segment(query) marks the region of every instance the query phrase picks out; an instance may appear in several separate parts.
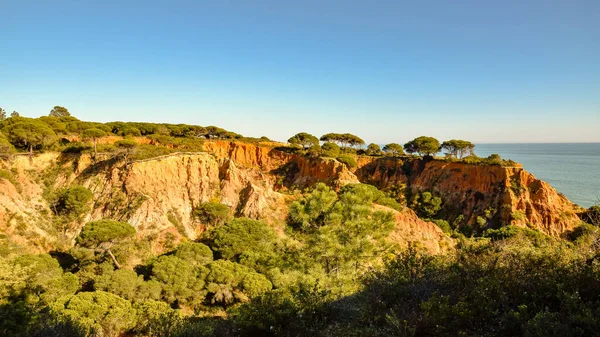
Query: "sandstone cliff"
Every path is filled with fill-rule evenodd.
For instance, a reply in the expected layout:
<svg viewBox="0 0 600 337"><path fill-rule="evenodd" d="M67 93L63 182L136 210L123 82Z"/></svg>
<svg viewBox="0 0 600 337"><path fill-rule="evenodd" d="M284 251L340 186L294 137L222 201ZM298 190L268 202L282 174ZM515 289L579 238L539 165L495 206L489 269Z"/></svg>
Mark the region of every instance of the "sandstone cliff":
<svg viewBox="0 0 600 337"><path fill-rule="evenodd" d="M87 155L65 155L50 153L33 156L18 156L10 162L4 162L2 168L9 178L0 178L0 233L5 233L13 242L36 246L41 250L48 250L59 244L69 245L84 222L108 217L128 222L138 229L138 235L154 237L155 250L160 251L165 241L196 237L206 228L192 216L193 209L200 203L213 200L229 205L237 215L266 220L282 233L288 203L296 197L291 191L322 182L338 187L348 183L364 182L386 189L405 188L410 192L431 191L444 199L444 213L451 218L463 216L467 225L476 226L479 217L485 217L486 227L510 223L537 228L556 236L579 222L574 212L575 206L544 182L538 180L519 167L479 166L438 161L406 160L387 158L359 157L359 168L352 170L332 158L311 158L283 152L272 146L224 141L209 141L204 144L206 153L180 153L126 164L113 158L99 156L95 162ZM45 188L60 188L75 183L80 184L93 191L94 201L91 210L81 221L62 233L52 223L52 213L43 195ZM401 212L395 212L396 226L391 238L402 245L413 241L435 253L450 246L449 240L436 225L420 220L411 209L406 208Z"/></svg>
<svg viewBox="0 0 600 337"><path fill-rule="evenodd" d="M309 158L286 153L273 148L225 141L216 141L206 143L206 149L218 157L229 156L234 162L250 167L259 167L279 176L281 184L288 187L306 187L318 182L324 182L334 186L358 182L368 183L383 189L406 188L409 195L418 192L429 191L443 198L443 216L452 220L458 219L462 224L481 229L511 224L535 228L551 235L557 236L579 224L580 220L577 216L578 207L572 203L548 184L536 178L518 165L511 167L487 165L475 165L458 162L449 162L438 160L427 161L411 158L379 158L362 156L358 158L358 168L350 170L344 165L333 159L321 158Z"/></svg>
<svg viewBox="0 0 600 337"><path fill-rule="evenodd" d="M125 164L110 159L93 163L89 156L68 156L56 154L46 154L31 158L18 155L10 166L18 180L0 179L0 232L4 232L16 243L27 242L44 250L56 245L57 237L71 242L83 223L107 217L128 222L136 228L140 236L157 236L158 241L165 240L165 236L171 236L171 240L181 237L194 238L205 229L192 215L193 210L199 203L216 200L229 205L237 215L255 218L265 218L274 224L285 206L284 195L273 191L271 178L256 169L237 167L235 163L227 158L217 160L213 155L206 153L178 154ZM85 186L93 192L94 200L90 213L69 230L58 232L52 223L52 213L43 197L45 182L55 189L75 183Z"/></svg>
<svg viewBox="0 0 600 337"><path fill-rule="evenodd" d="M426 161L418 159L373 159L367 158L359 163L360 168L355 172L361 181L386 189L401 185L407 189L410 195L418 192L429 191L443 199L442 214L451 221L462 217L464 224L480 229L486 227L497 227L508 224L512 224L534 228L554 236L559 235L580 223L577 213L578 207L572 203L547 183L536 178L520 166L510 167L487 165L474 165L457 162L447 162L439 160Z"/></svg>

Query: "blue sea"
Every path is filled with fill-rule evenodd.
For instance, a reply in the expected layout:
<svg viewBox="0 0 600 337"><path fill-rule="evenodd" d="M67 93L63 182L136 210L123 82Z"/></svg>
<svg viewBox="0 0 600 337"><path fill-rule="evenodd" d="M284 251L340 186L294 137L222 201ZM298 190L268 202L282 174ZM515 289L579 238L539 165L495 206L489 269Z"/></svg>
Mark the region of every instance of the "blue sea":
<svg viewBox="0 0 600 337"><path fill-rule="evenodd" d="M538 178L547 182L573 202L586 208L597 204L600 199L600 143L558 143L554 144L546 143L531 143L527 144L476 144L475 153L481 157L486 157L493 153L497 153L504 159L511 159L522 164L524 168Z"/></svg>

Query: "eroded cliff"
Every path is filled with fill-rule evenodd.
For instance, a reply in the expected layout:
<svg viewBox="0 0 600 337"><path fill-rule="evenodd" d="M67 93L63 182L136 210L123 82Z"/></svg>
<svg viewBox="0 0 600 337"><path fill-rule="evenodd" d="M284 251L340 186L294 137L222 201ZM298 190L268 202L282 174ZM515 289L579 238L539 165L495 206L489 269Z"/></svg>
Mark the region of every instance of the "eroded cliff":
<svg viewBox="0 0 600 337"><path fill-rule="evenodd" d="M0 230L16 243L34 246L41 250L48 250L60 244L71 244L84 222L108 217L128 222L137 228L139 237L153 237L154 250L160 251L166 242L186 237L195 239L206 227L193 216L193 209L200 203L213 200L227 204L237 215L266 220L282 234L289 202L295 199L294 189L308 187L320 181L338 187L348 183L364 182L386 189L404 188L410 193L429 191L443 198L443 214L453 220L462 216L465 224L472 226L497 226L510 223L536 228L553 235L559 235L579 222L575 212L575 206L546 183L536 179L520 167L483 166L411 159L360 157L355 170L331 158L310 158L280 151L271 146L223 141L205 142L205 153L182 153L127 163L120 159L100 156L95 161L88 155L41 154L33 157L21 156L2 164L9 177L0 178ZM73 184L83 185L93 192L94 201L90 211L68 229L58 230L53 223L53 215L44 196L44 190L61 188ZM419 219L413 211L406 207L400 212L394 212L396 227L390 238L401 245L414 242L433 252L440 252L451 245L450 240L435 224Z"/></svg>
<svg viewBox="0 0 600 337"><path fill-rule="evenodd" d="M475 229L480 229L512 224L538 229L550 235L557 236L579 224L580 220L577 215L578 207L544 181L537 179L519 165L512 167L489 165L475 165L458 162L450 162L435 160L428 161L412 159L405 160L381 158L383 159L363 160L356 174L362 182L370 183L383 189L388 189L401 185L406 188L409 196L419 192L429 191L443 199L441 215L451 221L458 221Z"/></svg>
<svg viewBox="0 0 600 337"><path fill-rule="evenodd" d="M206 228L193 215L194 208L203 202L214 200L227 204L240 216L266 219L274 224L285 207L285 195L273 191L271 178L257 169L238 167L232 160L225 158L218 159L208 153L178 154L125 164L111 159L95 162L87 155L77 156L46 154L31 158L20 155L10 163L10 168L18 180L0 179L0 230L8 235L13 241L37 246L44 251L56 245L58 239L72 242L84 222L105 218L127 221L137 229L139 236L156 236L158 251L164 240L178 240L182 237L194 238ZM57 230L52 222L52 211L44 197L44 190L61 188L73 184L79 184L89 189L94 195L91 210L78 223L63 231Z"/></svg>
<svg viewBox="0 0 600 337"><path fill-rule="evenodd" d="M409 196L419 192L429 191L443 199L441 215L460 225L466 225L478 230L512 224L538 229L550 235L557 236L579 224L580 220L576 214L579 208L545 182L538 179L518 165L511 167L492 165L478 165L438 160L424 160L413 158L382 158L362 156L358 158L358 167L351 170L336 160L325 158L312 158L290 154L270 148L224 141L216 141L207 143L207 150L219 156L229 155L234 162L251 167L259 167L277 175L281 186L294 187L306 187L318 182L323 182L335 186L358 182L371 184L386 190L403 190Z"/></svg>

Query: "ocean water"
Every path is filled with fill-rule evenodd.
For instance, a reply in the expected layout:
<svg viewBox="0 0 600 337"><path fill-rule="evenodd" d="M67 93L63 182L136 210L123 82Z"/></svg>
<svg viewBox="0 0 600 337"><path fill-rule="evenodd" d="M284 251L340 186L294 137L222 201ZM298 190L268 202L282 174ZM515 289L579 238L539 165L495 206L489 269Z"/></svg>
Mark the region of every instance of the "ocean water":
<svg viewBox="0 0 600 337"><path fill-rule="evenodd" d="M486 157L493 153L497 153L504 159L511 159L522 164L525 169L536 176L536 178L546 181L558 191L562 193L571 201L586 208L595 205L600 199L600 143L579 143L533 144L476 144L475 153L481 157Z"/></svg>

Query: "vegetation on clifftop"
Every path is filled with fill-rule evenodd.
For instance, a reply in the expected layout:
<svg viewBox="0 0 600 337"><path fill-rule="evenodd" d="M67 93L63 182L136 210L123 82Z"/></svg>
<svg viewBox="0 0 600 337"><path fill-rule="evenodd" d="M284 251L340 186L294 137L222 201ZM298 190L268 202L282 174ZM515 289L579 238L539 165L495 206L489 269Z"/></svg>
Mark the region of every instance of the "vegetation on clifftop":
<svg viewBox="0 0 600 337"><path fill-rule="evenodd" d="M48 115L37 118L28 118L17 115L6 117L6 113L0 115L0 156L5 157L10 156L15 150L28 152L50 150L72 153L91 152L95 156L100 152L109 152L121 156L126 161L150 158L180 151L187 152L202 151L202 141L223 139L250 142L270 141L267 137L255 138L248 137L214 126L205 127L196 125L136 122L116 122L102 123L81 121L74 117L65 107L55 106ZM441 151L446 151L444 160L460 160L469 164L514 166L515 162L502 160L497 154L486 158L479 158L473 153L475 145L468 141L452 139L441 143L436 138L424 136L418 137L402 145L395 143L386 144L382 150L379 145L372 143L365 147L365 140L351 133L328 133L319 138L306 132L301 132L288 139L291 148L285 150L311 156L320 156L338 158L350 167L355 167L348 156L359 155L378 156L387 155L391 157L401 156L405 152L411 155L418 154L424 157L432 157ZM118 137L104 143L103 138Z"/></svg>

